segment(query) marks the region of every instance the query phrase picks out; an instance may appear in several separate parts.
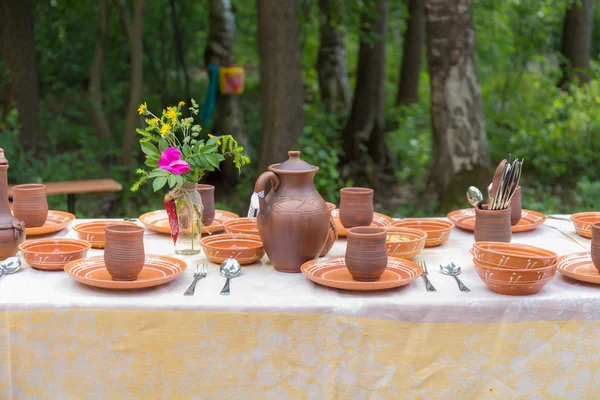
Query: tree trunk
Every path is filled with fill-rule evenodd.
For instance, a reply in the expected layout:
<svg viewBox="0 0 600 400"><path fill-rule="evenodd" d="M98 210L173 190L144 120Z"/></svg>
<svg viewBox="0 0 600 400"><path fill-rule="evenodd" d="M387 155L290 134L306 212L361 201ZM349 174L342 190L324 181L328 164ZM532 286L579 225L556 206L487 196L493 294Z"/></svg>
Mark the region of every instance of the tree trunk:
<svg viewBox="0 0 600 400"><path fill-rule="evenodd" d="M347 59L345 45L345 30L335 18L336 14L343 12L335 7L339 0L319 0L320 45L317 64L317 68L321 98L326 104L329 111L334 112L344 111L348 109L351 103L350 92L350 86L348 76Z"/></svg>
<svg viewBox="0 0 600 400"><path fill-rule="evenodd" d="M580 85L584 84L590 81L589 67L591 49L592 31L594 14L593 9L593 0L581 0L573 2L567 10L563 27L562 43L561 52L564 58L561 64L563 75L559 87L566 88L576 75Z"/></svg>
<svg viewBox="0 0 600 400"><path fill-rule="evenodd" d="M143 30L144 0L136 0L134 4L133 21L129 39L131 49L130 68L130 91L126 117L125 130L123 138L122 151L122 161L124 165L130 165L132 158L133 145L137 136L136 129L139 122L139 116L137 110L141 100L143 77L143 65L142 61L143 49Z"/></svg>
<svg viewBox="0 0 600 400"><path fill-rule="evenodd" d="M482 103L476 75L474 57L475 35L472 14L472 0L427 0L425 6L427 41L427 55L430 78L431 95L432 147L432 164L429 180L430 191L441 194L455 182L460 179L462 174L471 175L489 164ZM453 185L459 188L464 198L465 186Z"/></svg>
<svg viewBox="0 0 600 400"><path fill-rule="evenodd" d="M345 154L346 169L344 175L353 177L358 184L367 183L376 187L394 177L387 147L385 143L383 110L385 67L385 37L387 29L388 0L371 0L369 7L375 6L374 12L365 12L361 18L361 38L377 36L374 44L361 39L359 50L356 84L351 111L347 124L343 133L343 143Z"/></svg>
<svg viewBox="0 0 600 400"><path fill-rule="evenodd" d="M185 59L185 53L183 45L183 36L180 29L177 15L176 10L176 5L175 0L169 0L170 7L171 11L171 18L173 29L174 40L174 44L177 61L182 72L184 77L185 89L186 97L186 101L189 101L190 96L190 78Z"/></svg>
<svg viewBox="0 0 600 400"><path fill-rule="evenodd" d="M0 0L0 44L5 66L9 73L9 80L4 88L4 114L7 114L15 105L19 111L20 137L21 143L25 149L34 151L37 143L38 123L38 104L39 92L35 46L33 11L29 0Z"/></svg>
<svg viewBox="0 0 600 400"><path fill-rule="evenodd" d="M98 15L99 21L99 29L93 61L90 70L90 79L88 91L91 106L92 116L98 139L107 139L111 138L110 127L103 111L102 100L102 71L107 39L107 33L109 17L108 6L108 0L99 0L99 11Z"/></svg>
<svg viewBox="0 0 600 400"><path fill-rule="evenodd" d="M304 129L304 93L301 77L301 63L299 37L299 31L296 0L257 0L259 54L260 58L260 71L261 143L258 167L259 171L264 171L272 163L285 161L287 157L287 151L294 149Z"/></svg>
<svg viewBox="0 0 600 400"><path fill-rule="evenodd" d="M419 91L418 93L422 53L422 48L425 37L425 26L423 4L423 0L408 0L408 9L410 14L404 38L402 60L399 84L396 100L396 105L416 103L418 101Z"/></svg>

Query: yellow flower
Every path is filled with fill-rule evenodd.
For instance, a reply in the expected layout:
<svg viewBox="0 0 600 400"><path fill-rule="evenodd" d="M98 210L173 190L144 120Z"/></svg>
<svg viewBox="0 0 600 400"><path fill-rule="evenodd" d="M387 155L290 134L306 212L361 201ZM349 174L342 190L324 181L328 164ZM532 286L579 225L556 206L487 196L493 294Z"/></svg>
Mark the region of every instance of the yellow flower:
<svg viewBox="0 0 600 400"><path fill-rule="evenodd" d="M147 113L147 105L145 101L144 103L140 105L137 111L139 112L139 115L142 115Z"/></svg>
<svg viewBox="0 0 600 400"><path fill-rule="evenodd" d="M219 145L221 145L221 141L219 140L218 140L215 142ZM214 136L215 135L209 134L208 133L209 138L213 138Z"/></svg>
<svg viewBox="0 0 600 400"><path fill-rule="evenodd" d="M149 124L154 127L155 126L157 126L159 122L158 118L154 118L149 121Z"/></svg>
<svg viewBox="0 0 600 400"><path fill-rule="evenodd" d="M178 104L179 107L181 107L185 105L186 103L184 101L180 101Z"/></svg>
<svg viewBox="0 0 600 400"><path fill-rule="evenodd" d="M164 136L171 130L171 125L167 124L163 124L160 131L161 135Z"/></svg>
<svg viewBox="0 0 600 400"><path fill-rule="evenodd" d="M177 118L177 111L176 109L172 107L169 107L167 108L166 117L171 120L176 120Z"/></svg>

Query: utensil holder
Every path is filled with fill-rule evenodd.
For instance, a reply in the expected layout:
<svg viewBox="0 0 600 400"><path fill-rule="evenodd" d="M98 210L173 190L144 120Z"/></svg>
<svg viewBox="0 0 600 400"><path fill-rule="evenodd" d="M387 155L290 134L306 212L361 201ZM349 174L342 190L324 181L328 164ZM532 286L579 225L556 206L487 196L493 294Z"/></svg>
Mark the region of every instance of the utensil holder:
<svg viewBox="0 0 600 400"><path fill-rule="evenodd" d="M476 219L474 229L475 242L485 241L504 242L510 243L512 237L511 216L511 207L503 210L488 210L487 205L483 205L483 209L475 208Z"/></svg>
<svg viewBox="0 0 600 400"><path fill-rule="evenodd" d="M354 280L359 281L377 281L386 269L388 260L386 242L387 233L384 228L374 227L355 227L347 230L347 246L345 256L345 262L348 269Z"/></svg>
<svg viewBox="0 0 600 400"><path fill-rule="evenodd" d="M104 260L106 268L114 281L131 281L135 280L144 267L145 260L144 241L143 243L144 227L136 226L122 224L109 225L105 226L106 240L104 254Z"/></svg>
<svg viewBox="0 0 600 400"><path fill-rule="evenodd" d="M597 270L600 272L600 221L591 225L592 235L591 248L590 250L592 261Z"/></svg>
<svg viewBox="0 0 600 400"><path fill-rule="evenodd" d="M17 218L22 220L25 224L26 228L39 227L44 225L48 216L48 207L46 190L46 186L42 184L25 184L13 186L13 215Z"/></svg>
<svg viewBox="0 0 600 400"><path fill-rule="evenodd" d="M517 225L521 218L522 211L521 200L521 187L518 185L511 200L510 208L511 210L511 226Z"/></svg>
<svg viewBox="0 0 600 400"><path fill-rule="evenodd" d="M373 202L374 189L355 187L349 187L340 189L340 201L339 218L342 225L347 229L360 226L370 226L373 220L374 209Z"/></svg>

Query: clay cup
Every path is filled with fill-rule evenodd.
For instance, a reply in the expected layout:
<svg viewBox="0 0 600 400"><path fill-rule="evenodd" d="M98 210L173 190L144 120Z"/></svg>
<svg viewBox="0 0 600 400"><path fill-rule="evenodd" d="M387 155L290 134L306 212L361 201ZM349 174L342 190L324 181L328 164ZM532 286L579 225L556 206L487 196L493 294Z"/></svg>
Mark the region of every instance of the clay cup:
<svg viewBox="0 0 600 400"><path fill-rule="evenodd" d="M48 216L48 207L46 191L46 186L42 184L25 184L13 186L13 215L17 218L22 220L25 224L26 228L40 227L44 225Z"/></svg>
<svg viewBox="0 0 600 400"><path fill-rule="evenodd" d="M213 223L215 215L215 208L214 195L215 187L211 185L205 184L197 184L197 192L200 194L203 206L202 217L202 224L205 226L209 226Z"/></svg>
<svg viewBox="0 0 600 400"><path fill-rule="evenodd" d="M592 232L591 251L591 257L595 267L600 273L600 221L591 225Z"/></svg>
<svg viewBox="0 0 600 400"><path fill-rule="evenodd" d="M388 260L386 244L387 231L383 228L377 227L355 227L347 230L347 246L345 256L345 262L348 269L354 280L367 282L378 280L386 269Z"/></svg>
<svg viewBox="0 0 600 400"><path fill-rule="evenodd" d="M340 201L339 218L342 225L347 229L360 226L370 226L373 220L374 209L373 202L373 189L356 187L349 187L340 189Z"/></svg>
<svg viewBox="0 0 600 400"><path fill-rule="evenodd" d="M106 239L104 254L104 260L106 268L114 281L131 281L135 280L144 267L145 257L143 237L144 231L144 227L122 224L113 224L105 227Z"/></svg>
<svg viewBox="0 0 600 400"><path fill-rule="evenodd" d="M511 215L511 208L500 210L487 210L487 205L483 205L484 209L475 208L476 219L475 223L474 232L475 241L478 242L484 241L499 242L504 242L509 243L512 238Z"/></svg>
<svg viewBox="0 0 600 400"><path fill-rule="evenodd" d="M518 186L515 191L513 197L512 197L510 206L511 210L511 226L517 225L521 218L522 211L521 200L521 188L522 187Z"/></svg>

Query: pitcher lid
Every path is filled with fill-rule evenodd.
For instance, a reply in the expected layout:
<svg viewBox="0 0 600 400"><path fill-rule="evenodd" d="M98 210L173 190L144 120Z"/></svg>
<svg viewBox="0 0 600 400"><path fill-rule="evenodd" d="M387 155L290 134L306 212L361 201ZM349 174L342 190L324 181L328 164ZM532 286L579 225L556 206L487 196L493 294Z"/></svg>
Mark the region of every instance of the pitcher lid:
<svg viewBox="0 0 600 400"><path fill-rule="evenodd" d="M315 167L304 161L300 157L301 151L288 151L289 159L279 164L274 166L277 170L298 171L311 171L315 169Z"/></svg>
<svg viewBox="0 0 600 400"><path fill-rule="evenodd" d="M4 149L2 148L0 148L0 165L8 165L8 160L5 158L4 153Z"/></svg>

